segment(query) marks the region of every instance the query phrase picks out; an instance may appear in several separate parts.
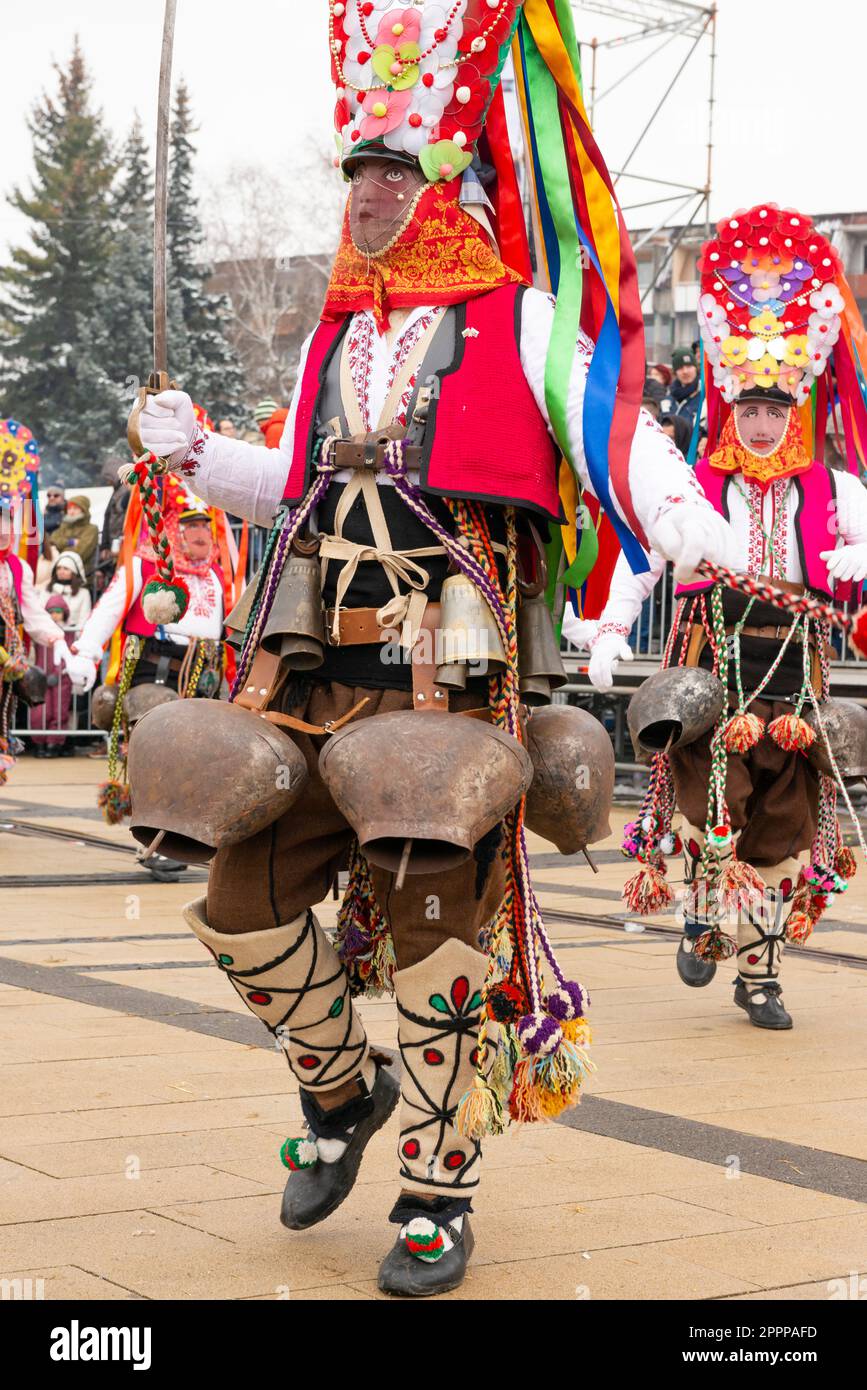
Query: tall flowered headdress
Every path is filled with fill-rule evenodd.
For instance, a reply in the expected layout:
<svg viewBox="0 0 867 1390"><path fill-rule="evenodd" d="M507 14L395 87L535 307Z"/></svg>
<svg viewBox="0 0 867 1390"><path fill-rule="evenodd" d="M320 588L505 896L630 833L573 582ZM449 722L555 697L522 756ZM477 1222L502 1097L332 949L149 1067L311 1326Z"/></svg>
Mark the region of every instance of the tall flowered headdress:
<svg viewBox="0 0 867 1390"><path fill-rule="evenodd" d="M721 220L715 237L704 245L699 264L701 279L699 326L713 385L725 406L748 397L775 399L802 407L802 424L816 454L823 436L830 402L839 397L850 465L855 472L867 446L867 411L864 387L865 338L862 322L845 277L839 253L803 213L765 202ZM726 412L718 407L710 409L710 441L713 446Z"/></svg>
<svg viewBox="0 0 867 1390"><path fill-rule="evenodd" d="M629 482L629 458L644 382L644 335L635 261L609 173L591 131L582 96L580 59L569 0L431 0L400 6L385 0L329 0L331 61L337 92L335 123L340 165L377 152L418 161L433 187L446 188L472 179L476 153L496 175L486 189L494 211L497 248L503 263L527 282L558 294L546 376L548 409L563 455L561 495L568 522L552 543L549 558L552 603L558 585L580 590L588 616L601 611L616 556L622 547L635 571L646 569L645 538L633 505ZM566 398L581 329L596 343L585 396L584 446L593 487L605 514L590 497L583 507L577 466L569 447ZM515 75L515 97L524 138L521 184L511 144L500 77L510 52Z"/></svg>
<svg viewBox="0 0 867 1390"><path fill-rule="evenodd" d="M3 537L12 536L14 548L22 558L35 565L41 539L38 504L38 480L40 465L40 448L29 428L16 419L0 419L0 510L6 513Z"/></svg>

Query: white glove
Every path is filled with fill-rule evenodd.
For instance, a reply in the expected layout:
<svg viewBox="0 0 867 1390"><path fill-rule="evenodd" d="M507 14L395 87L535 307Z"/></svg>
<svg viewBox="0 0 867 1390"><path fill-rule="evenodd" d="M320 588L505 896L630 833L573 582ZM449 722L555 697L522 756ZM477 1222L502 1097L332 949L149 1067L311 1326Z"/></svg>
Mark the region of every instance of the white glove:
<svg viewBox="0 0 867 1390"><path fill-rule="evenodd" d="M593 648L589 665L589 679L596 689L603 692L610 690L613 686L615 672L620 661L633 661L633 653L626 640L617 634L606 634L596 640Z"/></svg>
<svg viewBox="0 0 867 1390"><path fill-rule="evenodd" d="M53 665L57 666L62 663L66 666L67 660L72 656L64 639L62 637L52 644Z"/></svg>
<svg viewBox="0 0 867 1390"><path fill-rule="evenodd" d="M652 547L674 564L674 578L679 583L687 583L694 579L697 565L704 559L732 569L737 568L737 544L735 534L728 522L711 508L689 502L675 503L660 515L648 534Z"/></svg>
<svg viewBox="0 0 867 1390"><path fill-rule="evenodd" d="M89 692L95 684L98 667L90 658L72 653L67 650L62 659L66 672L75 688L83 693Z"/></svg>
<svg viewBox="0 0 867 1390"><path fill-rule="evenodd" d="M182 461L195 435L197 424L191 398L185 391L164 391L158 395L148 397L139 419L139 431L144 448L160 458L166 458L173 464Z"/></svg>
<svg viewBox="0 0 867 1390"><path fill-rule="evenodd" d="M564 612L562 624L562 634L574 645L580 649L589 650L597 634L599 625L598 621L578 619L571 606L567 606Z"/></svg>
<svg viewBox="0 0 867 1390"><path fill-rule="evenodd" d="M843 583L852 581L860 582L867 578L867 542L846 544L839 548L821 553L821 558L826 561L829 574L836 582Z"/></svg>

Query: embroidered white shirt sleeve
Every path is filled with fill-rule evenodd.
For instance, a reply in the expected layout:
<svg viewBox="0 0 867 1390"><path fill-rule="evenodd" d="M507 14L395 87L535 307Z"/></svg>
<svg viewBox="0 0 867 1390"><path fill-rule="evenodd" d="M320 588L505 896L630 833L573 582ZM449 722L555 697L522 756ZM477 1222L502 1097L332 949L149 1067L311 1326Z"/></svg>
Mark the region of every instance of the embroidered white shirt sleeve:
<svg viewBox="0 0 867 1390"><path fill-rule="evenodd" d="M198 434L185 460L175 466L173 470L186 478L197 495L206 502L261 526L270 527L282 497L290 466L301 383L313 334L303 344L295 390L279 448L272 449L215 434Z"/></svg>
<svg viewBox="0 0 867 1390"><path fill-rule="evenodd" d="M98 662L122 619L126 603L126 572L121 567L116 572L108 587L98 602L75 643L76 652ZM141 558L134 556L132 562L132 577L133 583L131 601L135 602L141 592L143 579Z"/></svg>
<svg viewBox="0 0 867 1390"><path fill-rule="evenodd" d="M632 446L629 474L633 502L638 519L646 529L652 526L662 512L676 501L688 501L709 507L693 470L647 412L642 409ZM545 365L554 320L555 302L552 296L531 288L525 293L523 302L520 353L523 370L539 408L550 427L545 391ZM569 439L582 484L593 493L584 451L583 422L584 394L593 351L593 342L582 333L569 387L567 411ZM620 499L614 498L618 513L624 517Z"/></svg>
<svg viewBox="0 0 867 1390"><path fill-rule="evenodd" d="M29 564L21 560L21 616L25 631L34 642L52 646L63 634L61 629L48 614L44 606L43 598L35 589L32 570ZM4 561L4 568L10 573Z"/></svg>

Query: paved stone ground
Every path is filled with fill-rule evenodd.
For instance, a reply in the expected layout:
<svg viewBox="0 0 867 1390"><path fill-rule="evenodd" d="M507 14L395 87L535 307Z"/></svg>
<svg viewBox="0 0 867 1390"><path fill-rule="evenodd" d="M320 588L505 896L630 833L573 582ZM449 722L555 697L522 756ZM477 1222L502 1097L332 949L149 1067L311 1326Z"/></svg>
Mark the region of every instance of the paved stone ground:
<svg viewBox="0 0 867 1390"><path fill-rule="evenodd" d="M166 887L134 864L127 832L103 826L93 800L105 763L81 757L60 761L22 760L0 793L0 1279L43 1279L45 1298L374 1299L376 1267L393 1238L386 1219L394 1194L394 1122L371 1144L351 1199L323 1226L292 1237L276 1221L284 1175L276 1151L300 1117L296 1089L283 1062L184 928L179 905L202 891L200 873ZM596 1070L583 1105L562 1124L518 1129L487 1145L485 1182L476 1206L477 1255L458 1299L828 1299L830 1281L867 1271L867 872L865 868L807 954L790 953L785 964L786 1000L797 1021L792 1034L766 1034L752 1028L731 1002L731 967L703 991L686 991L676 978L671 917L628 933L619 910L619 890L627 871L614 837L596 852L600 873L532 843L537 882L565 960L592 991ZM362 1006L374 1042L394 1047L396 1023L390 1002ZM65 839L11 831L10 821L66 831ZM97 836L116 848L95 847L77 836Z"/></svg>

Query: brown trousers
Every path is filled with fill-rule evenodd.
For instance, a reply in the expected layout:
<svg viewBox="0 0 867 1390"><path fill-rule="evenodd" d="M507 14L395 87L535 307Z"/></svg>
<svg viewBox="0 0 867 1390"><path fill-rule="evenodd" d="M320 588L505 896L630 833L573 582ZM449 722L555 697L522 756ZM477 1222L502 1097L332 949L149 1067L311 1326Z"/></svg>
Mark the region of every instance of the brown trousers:
<svg viewBox="0 0 867 1390"><path fill-rule="evenodd" d="M728 754L726 793L733 830L741 832L738 844L738 858L756 868L773 867L811 847L818 825L819 776L802 754L784 751L767 734L746 754ZM704 828L707 817L707 796L711 769L710 732L691 745L671 751L670 758L679 810L691 825ZM793 711L790 703L757 700L749 709L769 724L774 718Z"/></svg>
<svg viewBox="0 0 867 1390"><path fill-rule="evenodd" d="M327 897L354 837L353 832L337 808L319 774L318 757L326 738L293 732L292 737L306 758L310 778L298 802L274 824L237 846L219 851L212 863L207 896L208 924L220 933L257 932L285 924ZM402 890L395 890L395 874L372 867L373 891L391 926L398 968L404 971L434 952L441 944L456 937L477 950L480 931L492 920L503 895L505 880L505 862L502 845L488 867L473 858L452 871L430 875L407 875ZM285 711L318 726L342 716L363 698L370 699L357 719L413 708L411 691L366 689L333 683L315 684L305 704L290 706ZM452 709L478 707L480 700L472 695L453 698ZM455 714L417 713L418 720L459 717Z"/></svg>

